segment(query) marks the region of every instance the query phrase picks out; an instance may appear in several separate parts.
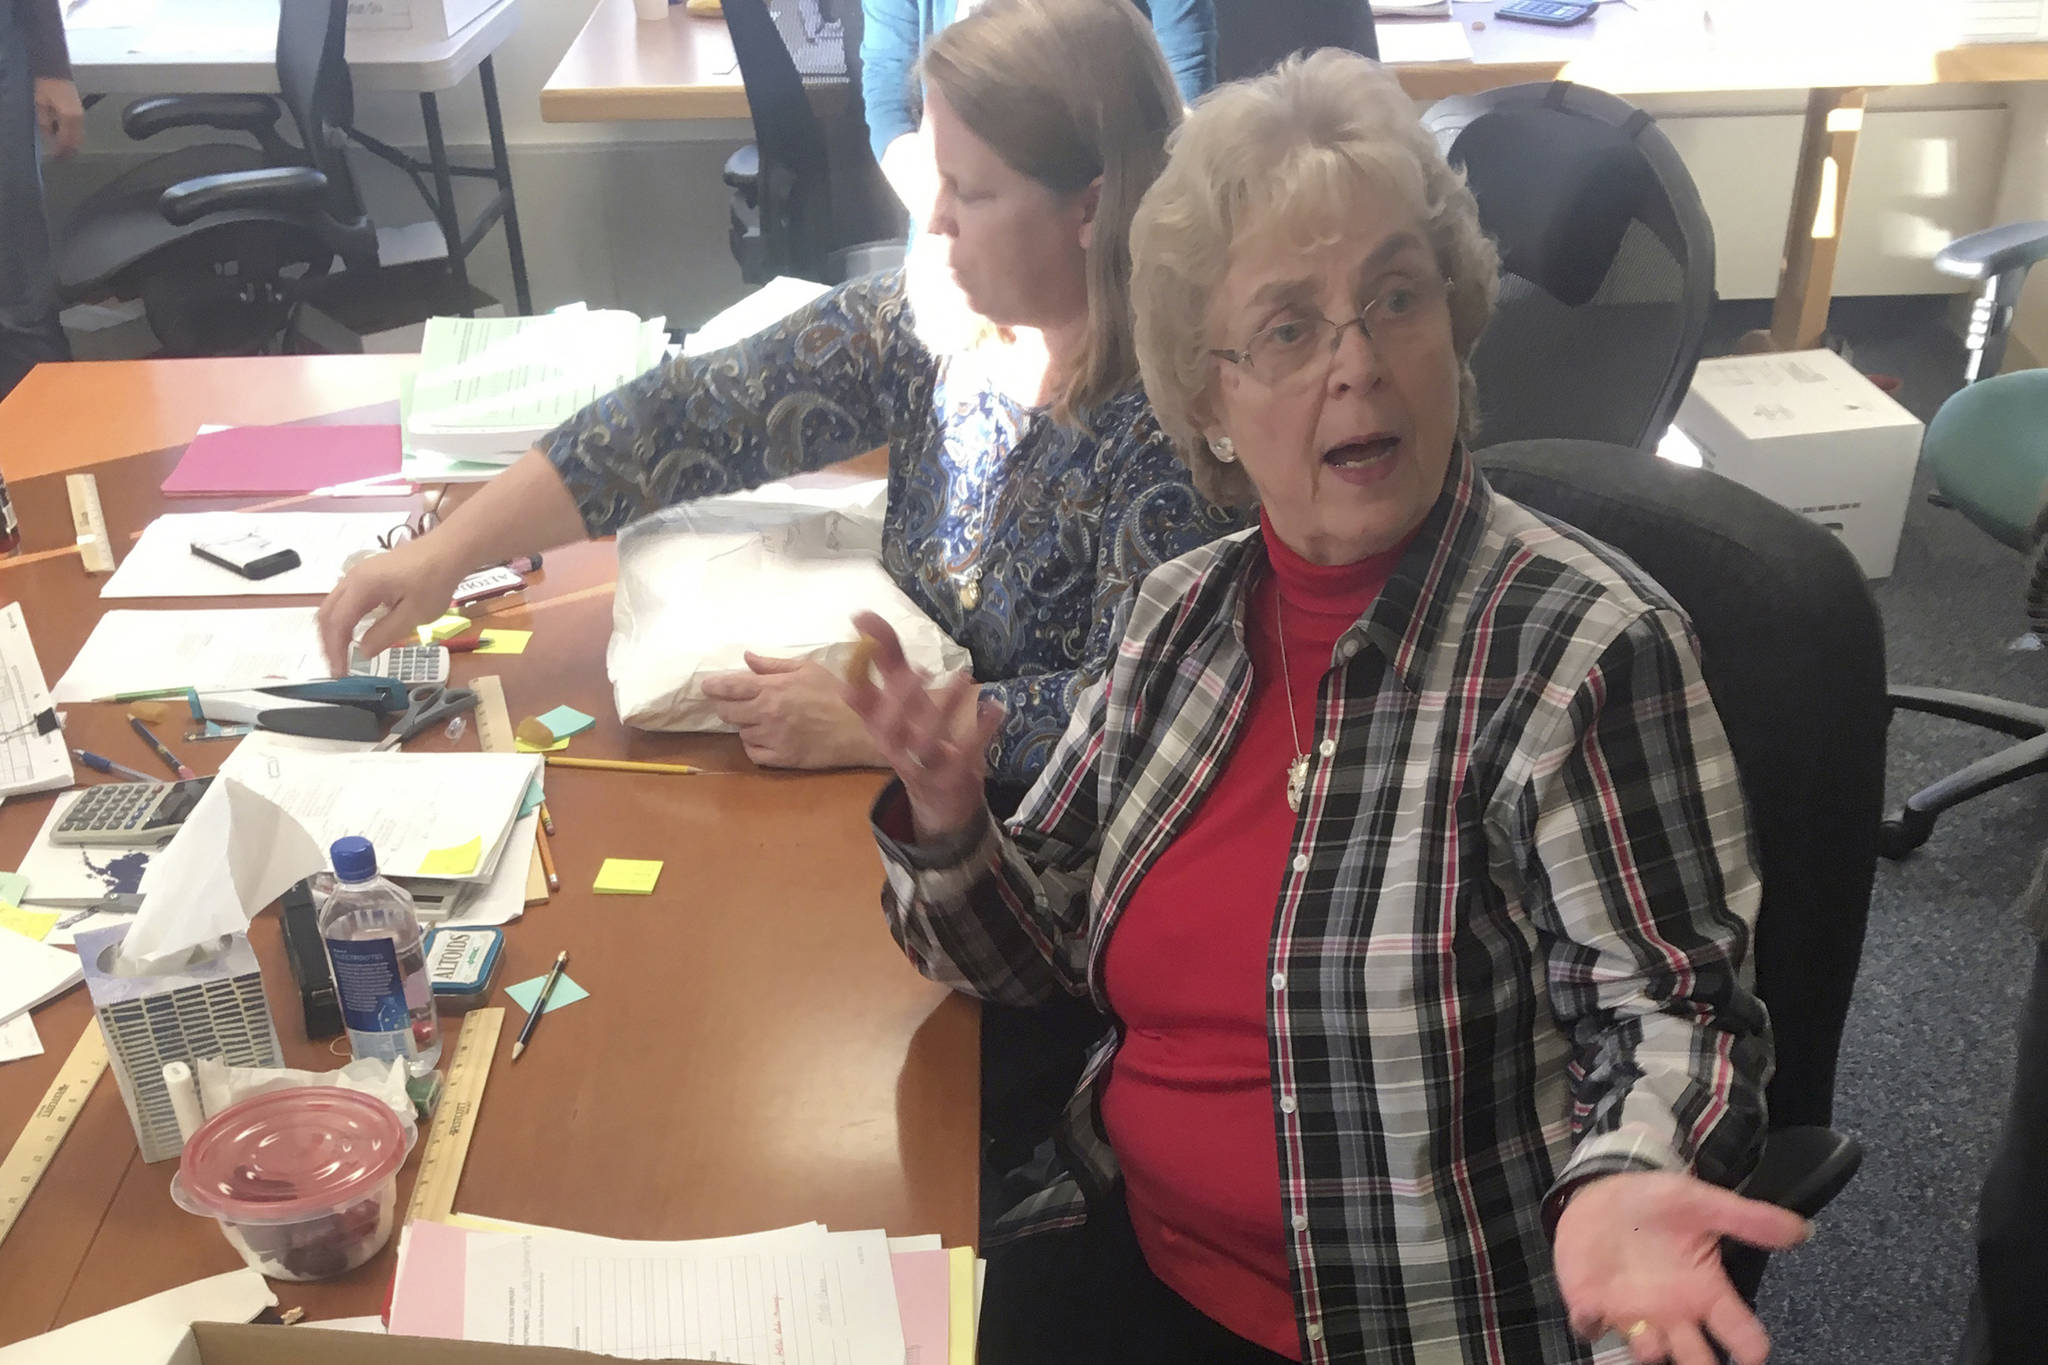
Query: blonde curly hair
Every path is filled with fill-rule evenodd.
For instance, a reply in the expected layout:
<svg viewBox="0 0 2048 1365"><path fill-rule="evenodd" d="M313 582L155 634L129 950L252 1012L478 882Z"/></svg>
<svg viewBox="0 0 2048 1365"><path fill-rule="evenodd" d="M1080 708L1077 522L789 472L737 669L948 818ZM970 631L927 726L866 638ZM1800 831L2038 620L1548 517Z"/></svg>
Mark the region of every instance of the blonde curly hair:
<svg viewBox="0 0 2048 1365"><path fill-rule="evenodd" d="M1153 410L1204 495L1223 505L1252 506L1257 495L1241 466L1216 459L1200 429L1216 365L1210 348L1228 343L1207 336L1209 308L1227 273L1232 247L1239 239L1269 232L1300 251L1312 251L1344 236L1348 208L1363 194L1398 194L1415 214L1447 282L1453 346L1462 370L1459 432L1469 439L1476 425L1475 385L1468 358L1490 317L1498 286L1498 251L1482 231L1472 194L1416 117L1413 104L1389 71L1358 54L1327 49L1285 61L1264 76L1218 88L1199 102L1169 143L1168 163L1137 209L1132 226L1132 295L1138 364Z"/></svg>

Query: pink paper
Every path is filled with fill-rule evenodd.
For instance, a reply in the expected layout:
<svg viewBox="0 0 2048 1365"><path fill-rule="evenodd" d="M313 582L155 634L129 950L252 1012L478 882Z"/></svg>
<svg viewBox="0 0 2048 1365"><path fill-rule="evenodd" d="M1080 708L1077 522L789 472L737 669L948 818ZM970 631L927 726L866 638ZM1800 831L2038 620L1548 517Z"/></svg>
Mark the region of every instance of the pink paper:
<svg viewBox="0 0 2048 1365"><path fill-rule="evenodd" d="M295 425L233 428L197 435L162 488L164 495L296 495L373 478L398 476L402 457L399 426L394 425Z"/></svg>
<svg viewBox="0 0 2048 1365"><path fill-rule="evenodd" d="M890 1253L906 1350L906 1365L947 1365L950 1348L949 1306L950 1280L948 1254L945 1250Z"/></svg>
<svg viewBox="0 0 2048 1365"><path fill-rule="evenodd" d="M390 1334L460 1340L464 1336L467 1233L461 1228L423 1220L410 1223L404 1230L387 1319Z"/></svg>

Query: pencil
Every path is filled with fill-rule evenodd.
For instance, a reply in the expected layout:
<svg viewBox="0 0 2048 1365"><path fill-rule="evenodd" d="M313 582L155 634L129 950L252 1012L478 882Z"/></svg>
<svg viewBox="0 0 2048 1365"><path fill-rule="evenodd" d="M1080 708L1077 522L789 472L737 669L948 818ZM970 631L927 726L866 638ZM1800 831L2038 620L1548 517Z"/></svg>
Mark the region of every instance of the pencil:
<svg viewBox="0 0 2048 1365"><path fill-rule="evenodd" d="M550 890L560 890L560 880L552 857L547 835L545 830L537 827L535 831L536 845L547 882Z"/></svg>
<svg viewBox="0 0 2048 1365"><path fill-rule="evenodd" d="M550 753L544 756L549 766L620 771L679 774L705 774L706 770L691 765L622 760L572 757Z"/></svg>
<svg viewBox="0 0 2048 1365"><path fill-rule="evenodd" d="M162 743L139 717L130 714L127 719L135 733L145 741L179 780L191 780L197 775Z"/></svg>
<svg viewBox="0 0 2048 1365"><path fill-rule="evenodd" d="M556 828L546 802L542 801L538 807L540 815L541 826L550 837L556 833Z"/></svg>
<svg viewBox="0 0 2048 1365"><path fill-rule="evenodd" d="M548 1002L565 965L568 956L567 949L560 951L515 1042L511 1059L516 1062L525 1049L539 1019L546 1009Z"/></svg>

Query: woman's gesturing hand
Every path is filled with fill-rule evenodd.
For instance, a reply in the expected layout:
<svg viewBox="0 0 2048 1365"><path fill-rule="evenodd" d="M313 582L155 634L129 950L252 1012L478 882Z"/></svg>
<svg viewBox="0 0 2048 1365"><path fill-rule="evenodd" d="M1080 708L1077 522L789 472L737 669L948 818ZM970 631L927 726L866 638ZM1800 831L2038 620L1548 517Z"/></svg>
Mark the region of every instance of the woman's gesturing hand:
<svg viewBox="0 0 2048 1365"><path fill-rule="evenodd" d="M928 691L926 681L908 664L896 633L884 619L872 613L860 613L854 623L873 648L869 664L852 668L844 688L846 701L863 723L880 756L897 774L905 787L919 840L932 841L963 832L979 819L985 807L986 752L1004 717L1000 705L981 699L974 679L962 672L935 692Z"/></svg>

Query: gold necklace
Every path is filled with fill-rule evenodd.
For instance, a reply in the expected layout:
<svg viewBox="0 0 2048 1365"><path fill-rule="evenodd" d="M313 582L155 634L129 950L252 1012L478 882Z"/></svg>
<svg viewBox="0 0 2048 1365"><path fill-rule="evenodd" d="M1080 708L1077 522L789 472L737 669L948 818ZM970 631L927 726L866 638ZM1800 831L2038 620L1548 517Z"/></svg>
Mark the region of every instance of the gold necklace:
<svg viewBox="0 0 2048 1365"><path fill-rule="evenodd" d="M1291 676L1284 630L1284 606L1282 596L1276 587L1274 600L1276 612L1276 634L1283 668L1284 698L1295 754L1287 768L1286 799L1291 812L1299 813L1304 796L1308 774L1309 756L1301 745L1292 694Z"/></svg>

